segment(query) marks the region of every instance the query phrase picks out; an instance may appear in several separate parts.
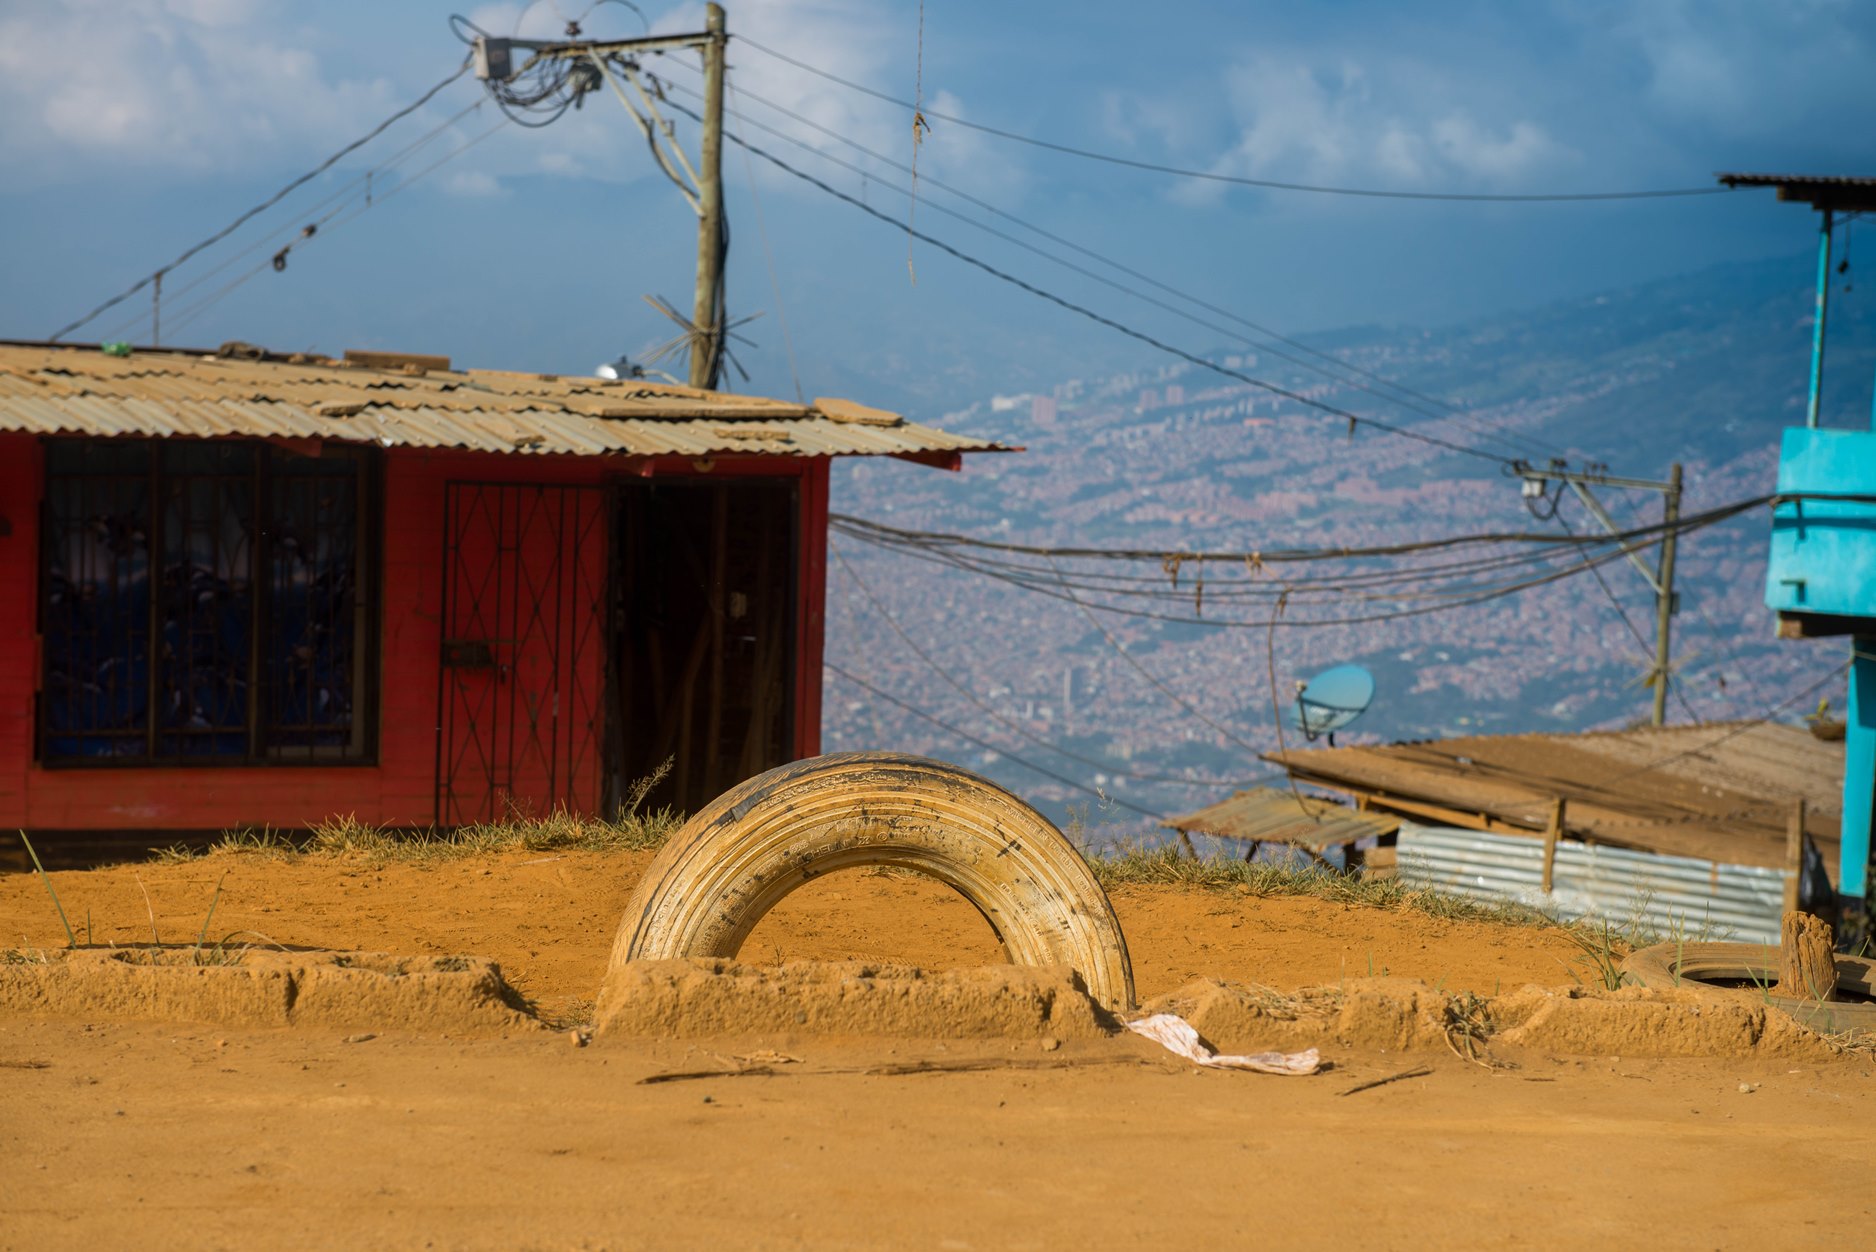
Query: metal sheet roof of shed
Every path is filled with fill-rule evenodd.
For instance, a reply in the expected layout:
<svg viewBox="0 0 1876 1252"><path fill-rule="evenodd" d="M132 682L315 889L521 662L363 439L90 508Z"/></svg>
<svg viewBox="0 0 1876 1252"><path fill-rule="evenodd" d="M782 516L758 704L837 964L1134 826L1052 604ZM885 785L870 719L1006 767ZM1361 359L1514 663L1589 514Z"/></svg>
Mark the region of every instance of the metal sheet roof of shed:
<svg viewBox="0 0 1876 1252"><path fill-rule="evenodd" d="M1807 202L1820 209L1847 210L1868 210L1876 207L1876 178L1861 176L1726 172L1716 175L1719 182L1729 188L1752 187L1776 187L1779 200Z"/></svg>
<svg viewBox="0 0 1876 1252"><path fill-rule="evenodd" d="M55 435L190 437L247 436L327 439L392 447L447 448L496 453L647 456L744 454L801 456L896 455L1013 450L998 443L956 435L845 401L821 399L805 405L631 379L617 380L498 371L371 368L317 357L250 359L152 349L117 358L91 348L0 345L0 430Z"/></svg>
<svg viewBox="0 0 1876 1252"><path fill-rule="evenodd" d="M1194 812L1168 820L1164 825L1173 830L1257 843L1286 843L1319 852L1366 837L1392 834L1400 827L1400 819L1390 814L1365 812L1314 797L1299 797L1284 789L1261 787L1238 791L1224 800Z"/></svg>
<svg viewBox="0 0 1876 1252"><path fill-rule="evenodd" d="M1617 732L1481 736L1402 744L1292 750L1265 756L1310 784L1445 810L1442 821L1463 816L1478 829L1490 821L1527 830L1544 830L1556 798L1567 800L1566 832L1595 842L1732 864L1780 866L1784 862L1785 825L1796 797L1807 800L1807 831L1831 865L1840 826L1844 745L1819 740L1805 730L1769 722L1640 728Z"/></svg>

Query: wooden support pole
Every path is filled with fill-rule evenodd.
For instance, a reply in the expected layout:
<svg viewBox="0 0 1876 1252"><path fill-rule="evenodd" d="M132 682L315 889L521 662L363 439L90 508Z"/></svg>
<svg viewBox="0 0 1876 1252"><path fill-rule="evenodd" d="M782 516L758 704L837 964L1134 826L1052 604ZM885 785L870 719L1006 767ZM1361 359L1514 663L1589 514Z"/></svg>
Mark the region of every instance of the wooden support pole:
<svg viewBox="0 0 1876 1252"><path fill-rule="evenodd" d="M1664 535L1659 553L1657 605L1656 648L1653 694L1653 725L1665 725L1667 699L1671 674L1671 620L1675 609L1674 584L1677 538L1674 525L1678 519L1682 488L1682 466L1675 462L1671 467L1668 487L1664 494Z"/></svg>
<svg viewBox="0 0 1876 1252"><path fill-rule="evenodd" d="M1788 914L1799 908L1805 837L1806 801L1804 797L1794 799L1788 819L1784 873L1783 911Z"/></svg>
<svg viewBox="0 0 1876 1252"><path fill-rule="evenodd" d="M722 274L724 243L721 155L726 33L724 11L718 3L706 5L706 28L710 37L704 45L704 102L699 171L699 229L689 382L695 388L713 389L717 386L723 349Z"/></svg>
<svg viewBox="0 0 1876 1252"><path fill-rule="evenodd" d="M1547 895L1553 890L1555 861L1559 839L1563 833L1567 810L1567 801L1559 796L1554 802L1550 819L1545 834L1542 870L1542 889Z"/></svg>
<svg viewBox="0 0 1876 1252"><path fill-rule="evenodd" d="M1772 991L1777 995L1813 1002L1834 1001L1837 982L1833 932L1828 923L1807 913L1790 911L1783 914L1780 953L1780 981Z"/></svg>

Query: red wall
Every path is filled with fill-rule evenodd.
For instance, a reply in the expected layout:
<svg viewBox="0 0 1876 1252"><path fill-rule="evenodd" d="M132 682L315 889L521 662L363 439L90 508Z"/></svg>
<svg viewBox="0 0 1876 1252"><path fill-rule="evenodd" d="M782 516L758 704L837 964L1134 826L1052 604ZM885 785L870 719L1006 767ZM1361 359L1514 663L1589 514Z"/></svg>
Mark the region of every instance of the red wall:
<svg viewBox="0 0 1876 1252"><path fill-rule="evenodd" d="M43 474L40 443L31 435L0 433L0 623L0 830L210 830L250 826L302 828L348 812L369 823L427 827L434 817L444 492L446 482L599 483L627 475L695 475L699 464L683 458L632 461L394 449L386 454L384 480L380 726L378 764L351 766L114 767L43 769L33 759L33 706L41 670L36 630L38 521ZM819 753L828 465L823 458L718 458L710 463L712 476L785 475L802 479L801 589L795 754Z"/></svg>

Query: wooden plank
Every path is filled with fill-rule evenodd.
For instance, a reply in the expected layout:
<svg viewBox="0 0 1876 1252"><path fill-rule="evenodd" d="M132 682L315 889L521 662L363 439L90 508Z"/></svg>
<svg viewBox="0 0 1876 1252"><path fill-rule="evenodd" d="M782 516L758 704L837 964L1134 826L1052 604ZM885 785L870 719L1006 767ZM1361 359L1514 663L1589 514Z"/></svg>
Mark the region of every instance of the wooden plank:
<svg viewBox="0 0 1876 1252"><path fill-rule="evenodd" d="M1545 831L1541 882L1542 891L1547 894L1553 891L1555 861L1559 839L1563 833L1567 809L1567 800L1559 796L1554 802L1549 823Z"/></svg>
<svg viewBox="0 0 1876 1252"><path fill-rule="evenodd" d="M348 349L344 353L344 360L347 364L368 368L391 370L401 370L408 366L418 370L449 371L451 359L445 355Z"/></svg>
<svg viewBox="0 0 1876 1252"><path fill-rule="evenodd" d="M1805 837L1806 801L1801 795L1793 800L1787 823L1784 874L1783 908L1788 914L1798 909L1799 903Z"/></svg>

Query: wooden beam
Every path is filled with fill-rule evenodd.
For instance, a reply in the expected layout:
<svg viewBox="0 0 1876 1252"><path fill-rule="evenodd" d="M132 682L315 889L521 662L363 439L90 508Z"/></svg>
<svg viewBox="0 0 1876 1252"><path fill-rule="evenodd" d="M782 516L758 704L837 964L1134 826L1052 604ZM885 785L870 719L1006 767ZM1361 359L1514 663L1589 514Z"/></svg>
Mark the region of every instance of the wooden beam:
<svg viewBox="0 0 1876 1252"><path fill-rule="evenodd" d="M1806 799L1801 796L1793 800L1787 823L1784 874L1783 908L1786 913L1797 911L1799 904L1805 835Z"/></svg>
<svg viewBox="0 0 1876 1252"><path fill-rule="evenodd" d="M919 451L892 453L895 458L940 469L956 472L962 469L962 453L957 451Z"/></svg>
<svg viewBox="0 0 1876 1252"><path fill-rule="evenodd" d="M1554 867L1558 843L1564 829L1567 809L1567 799L1558 796L1554 802L1548 826L1545 830L1541 883L1544 894L1552 893L1554 885Z"/></svg>
<svg viewBox="0 0 1876 1252"><path fill-rule="evenodd" d="M1299 771L1294 774L1297 781L1349 794L1364 802L1370 812L1376 807L1413 816L1430 818L1441 823L1494 833L1531 834L1535 828L1503 821L1485 814L1462 811L1367 790L1348 783L1331 779L1310 777Z"/></svg>

